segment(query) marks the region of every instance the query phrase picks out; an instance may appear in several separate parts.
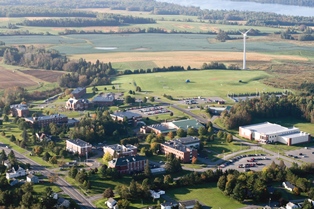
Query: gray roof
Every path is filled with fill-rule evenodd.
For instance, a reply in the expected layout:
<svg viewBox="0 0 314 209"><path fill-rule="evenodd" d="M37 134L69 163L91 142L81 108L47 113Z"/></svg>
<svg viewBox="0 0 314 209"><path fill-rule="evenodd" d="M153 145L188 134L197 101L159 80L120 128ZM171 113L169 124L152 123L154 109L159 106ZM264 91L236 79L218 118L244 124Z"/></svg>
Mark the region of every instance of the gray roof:
<svg viewBox="0 0 314 209"><path fill-rule="evenodd" d="M188 136L186 137L184 137L176 139L174 140L176 141L183 144L189 144L193 143L200 142L200 139L196 137Z"/></svg>
<svg viewBox="0 0 314 209"><path fill-rule="evenodd" d="M129 157L119 158L115 158L111 161L114 165L115 163L115 166L120 166L128 164L130 162L134 162L139 161L146 160L146 158L142 156L127 156Z"/></svg>
<svg viewBox="0 0 314 209"><path fill-rule="evenodd" d="M67 119L67 116L62 114L55 114L51 115L48 115L36 117L30 117L24 118L30 121L38 121L47 120L51 118L64 118L66 117Z"/></svg>
<svg viewBox="0 0 314 209"><path fill-rule="evenodd" d="M66 140L78 146L83 147L87 147L85 146L90 147L93 146L87 142L84 141L80 139L68 139L70 140Z"/></svg>
<svg viewBox="0 0 314 209"><path fill-rule="evenodd" d="M85 87L79 87L75 89L71 92L72 94L75 93L73 94L78 93L85 89Z"/></svg>
<svg viewBox="0 0 314 209"><path fill-rule="evenodd" d="M153 124L147 127L155 129L157 130L161 132L161 133L166 132L174 131L176 130L175 128L171 128L165 124Z"/></svg>
<svg viewBox="0 0 314 209"><path fill-rule="evenodd" d="M113 93L109 93L105 94L101 93L100 94L95 97L94 97L92 101L95 102L111 102L115 100L115 94Z"/></svg>
<svg viewBox="0 0 314 209"><path fill-rule="evenodd" d="M141 116L140 114L126 111L127 112L116 112L112 114L111 115L111 116L120 117L124 118L125 117L129 119L132 119L133 117L138 118L136 117L141 117Z"/></svg>
<svg viewBox="0 0 314 209"><path fill-rule="evenodd" d="M292 130L291 131L295 130L299 130L298 129L294 127L290 128L284 127L280 125L267 122L263 123L255 124L253 125L243 126L240 128L248 129L255 132L266 134L272 134L284 131Z"/></svg>
<svg viewBox="0 0 314 209"><path fill-rule="evenodd" d="M11 109L16 108L14 109L19 109L23 110L24 108L24 110L28 109L28 106L25 104L12 104L14 105L10 105L10 107Z"/></svg>

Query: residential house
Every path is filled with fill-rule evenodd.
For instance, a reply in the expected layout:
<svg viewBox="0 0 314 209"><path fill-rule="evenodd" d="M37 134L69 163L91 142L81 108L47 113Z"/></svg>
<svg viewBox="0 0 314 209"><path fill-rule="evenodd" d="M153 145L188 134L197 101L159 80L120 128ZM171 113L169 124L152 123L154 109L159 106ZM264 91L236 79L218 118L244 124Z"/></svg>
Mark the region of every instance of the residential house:
<svg viewBox="0 0 314 209"><path fill-rule="evenodd" d="M75 111L80 110L84 110L88 109L90 102L89 104L89 100L85 99L81 99L69 98L67 102L66 103L65 108L69 110L73 110Z"/></svg>
<svg viewBox="0 0 314 209"><path fill-rule="evenodd" d="M106 202L105 202L108 208L113 209L118 209L117 202L116 200L110 197Z"/></svg>
<svg viewBox="0 0 314 209"><path fill-rule="evenodd" d="M198 138L189 136L185 137L168 141L159 145L161 149L160 151L166 155L170 154L170 153L175 155L175 157L186 163L191 161L194 156L196 159L198 154L197 149L200 145L200 141Z"/></svg>
<svg viewBox="0 0 314 209"><path fill-rule="evenodd" d="M12 116L17 117L15 116L22 117L27 117L29 114L29 109L27 105L25 104L12 104L14 105L10 105L10 111Z"/></svg>
<svg viewBox="0 0 314 209"><path fill-rule="evenodd" d="M183 208L186 209L193 209L197 201L198 202L197 200L196 200L190 200L186 201L179 201L179 209ZM199 203L202 205L204 204Z"/></svg>
<svg viewBox="0 0 314 209"><path fill-rule="evenodd" d="M70 205L70 201L66 199L62 198L58 198L56 206L56 208L64 208L62 207L68 208Z"/></svg>
<svg viewBox="0 0 314 209"><path fill-rule="evenodd" d="M60 124L66 124L68 121L68 117L66 115L60 114L52 114L54 115L49 115L36 117L32 117L24 118L26 119L24 120L32 125L37 125L39 127L43 127L47 126L51 123Z"/></svg>
<svg viewBox="0 0 314 209"><path fill-rule="evenodd" d="M104 146L103 149L104 153L105 153L109 152L111 156L115 157L113 158L118 158L126 156L133 156L137 155L137 147L133 145L129 144L125 145L115 144L111 144L113 145Z"/></svg>
<svg viewBox="0 0 314 209"><path fill-rule="evenodd" d="M178 204L176 202L172 203L174 202L165 202L160 204L161 208L162 209L172 209L173 207L177 207Z"/></svg>
<svg viewBox="0 0 314 209"><path fill-rule="evenodd" d="M158 191L150 190L149 190L152 198L153 197L155 199L159 199L160 197L160 195L164 195L165 193L165 191L161 190Z"/></svg>
<svg viewBox="0 0 314 209"><path fill-rule="evenodd" d="M35 183L33 184L39 183L39 178L36 176L32 174L30 174L26 177L26 181L28 182Z"/></svg>
<svg viewBox="0 0 314 209"><path fill-rule="evenodd" d="M9 181L10 186L13 186L19 183L20 182L16 179L14 178Z"/></svg>
<svg viewBox="0 0 314 209"><path fill-rule="evenodd" d="M101 107L106 106L110 106L114 105L115 99L115 95L114 93L110 93L104 94L105 93L101 93L99 94L93 98L92 103L95 105L93 106Z"/></svg>
<svg viewBox="0 0 314 209"><path fill-rule="evenodd" d="M142 115L138 114L139 113L127 112L129 111L124 112L120 111L122 112L116 112L112 114L109 115L111 116L113 120L124 122L127 121L127 123L131 125L132 124L136 125L138 121L141 121L142 119Z"/></svg>
<svg viewBox="0 0 314 209"><path fill-rule="evenodd" d="M15 178L19 177L24 176L26 175L26 171L21 167L17 167L19 168L16 170L15 169L14 167L6 173L6 178L9 180L13 178Z"/></svg>
<svg viewBox="0 0 314 209"><path fill-rule="evenodd" d="M286 209L295 209L299 208L299 206L291 202L290 202L286 204Z"/></svg>
<svg viewBox="0 0 314 209"><path fill-rule="evenodd" d="M43 142L43 141L48 142L52 140L51 137L51 136L41 132L39 132L35 134L38 141Z"/></svg>
<svg viewBox="0 0 314 209"><path fill-rule="evenodd" d="M231 107L232 106L227 106L225 107L208 107L208 109L210 113L215 115L219 115L226 110L226 111L230 111Z"/></svg>
<svg viewBox="0 0 314 209"><path fill-rule="evenodd" d="M70 140L66 140L66 150L73 153L76 153L81 156L87 156L85 155L92 151L92 145L87 142L84 141L80 139L68 139Z"/></svg>
<svg viewBox="0 0 314 209"><path fill-rule="evenodd" d="M295 187L295 186L290 183L291 182L285 181L287 182L283 182L282 184L284 188L292 192Z"/></svg>
<svg viewBox="0 0 314 209"><path fill-rule="evenodd" d="M113 168L115 168L119 173L124 174L128 174L140 172L144 171L145 166L147 161L145 157L139 156L126 156L128 157L120 158L115 158L112 160L108 162L108 167Z"/></svg>
<svg viewBox="0 0 314 209"><path fill-rule="evenodd" d="M311 140L311 135L308 133L303 132L298 129L300 128L292 127L290 128L284 127L280 125L267 122L263 123L255 124L254 125L242 126L239 127L239 134L240 136L251 140L255 140L260 142L263 143L270 143L279 142L285 144L289 145L288 146L301 143L308 142Z"/></svg>
<svg viewBox="0 0 314 209"><path fill-rule="evenodd" d="M75 89L71 92L71 95L74 97L72 98L78 99L82 97L82 96L86 94L86 88L84 87L79 87Z"/></svg>

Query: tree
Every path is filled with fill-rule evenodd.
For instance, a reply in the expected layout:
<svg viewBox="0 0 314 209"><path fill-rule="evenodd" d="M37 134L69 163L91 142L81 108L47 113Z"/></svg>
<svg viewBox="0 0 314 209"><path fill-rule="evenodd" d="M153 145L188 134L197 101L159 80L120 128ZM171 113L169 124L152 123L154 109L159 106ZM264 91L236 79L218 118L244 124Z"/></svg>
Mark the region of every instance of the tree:
<svg viewBox="0 0 314 209"><path fill-rule="evenodd" d="M144 102L142 103L147 103L147 98L145 96L142 101Z"/></svg>
<svg viewBox="0 0 314 209"><path fill-rule="evenodd" d="M147 159L146 162L144 169L144 173L146 177L150 177L151 175L151 171L150 167L149 162Z"/></svg>
<svg viewBox="0 0 314 209"><path fill-rule="evenodd" d="M33 149L34 154L37 154L35 155L40 156L43 152L43 147L41 146L35 146Z"/></svg>
<svg viewBox="0 0 314 209"><path fill-rule="evenodd" d="M185 137L186 136L186 132L182 129L180 128L176 131L176 135L179 137Z"/></svg>
<svg viewBox="0 0 314 209"><path fill-rule="evenodd" d="M217 33L216 39L222 42L225 42L226 40L230 40L230 38L226 32L222 30L218 30L220 31Z"/></svg>
<svg viewBox="0 0 314 209"><path fill-rule="evenodd" d="M152 102L156 101L155 100L155 97L151 96L151 98L150 96L148 100Z"/></svg>
<svg viewBox="0 0 314 209"><path fill-rule="evenodd" d="M192 136L196 136L198 133L197 129L190 127L187 129L187 135Z"/></svg>
<svg viewBox="0 0 314 209"><path fill-rule="evenodd" d="M237 183L233 190L233 198L241 202L244 201L245 197L246 193L245 195L245 191L242 185L242 183L238 182Z"/></svg>
<svg viewBox="0 0 314 209"><path fill-rule="evenodd" d="M166 135L171 139L175 138L174 137L174 135L173 131L171 131Z"/></svg>
<svg viewBox="0 0 314 209"><path fill-rule="evenodd" d="M24 142L27 142L29 137L28 136L28 132L27 134L26 128L24 128L22 133L21 136Z"/></svg>
<svg viewBox="0 0 314 209"><path fill-rule="evenodd" d="M228 133L227 136L226 140L229 144L230 143L233 141L233 137L231 133Z"/></svg>
<svg viewBox="0 0 314 209"><path fill-rule="evenodd" d="M9 159L8 158L4 150L2 148L2 150L0 154L1 164L3 164L5 160Z"/></svg>
<svg viewBox="0 0 314 209"><path fill-rule="evenodd" d="M42 159L45 161L49 161L49 160L51 156L49 153L50 152L44 152Z"/></svg>
<svg viewBox="0 0 314 209"><path fill-rule="evenodd" d="M58 178L58 174L56 173L50 173L50 176L49 174L48 179L50 183L54 183L57 182Z"/></svg>
<svg viewBox="0 0 314 209"><path fill-rule="evenodd" d="M54 156L50 158L49 161L51 164L57 164L58 162L57 158L58 157Z"/></svg>
<svg viewBox="0 0 314 209"><path fill-rule="evenodd" d="M193 164L197 163L197 157L193 156L191 162Z"/></svg>
<svg viewBox="0 0 314 209"><path fill-rule="evenodd" d="M127 199L120 199L117 204L119 209L127 209L129 207L130 203Z"/></svg>
<svg viewBox="0 0 314 209"><path fill-rule="evenodd" d="M30 207L32 204L34 199L32 193L30 192L26 192L26 193L22 195L22 199L20 203L21 205L27 208L31 208Z"/></svg>
<svg viewBox="0 0 314 209"><path fill-rule="evenodd" d="M224 134L223 131L219 130L217 134L217 137L221 139L222 139Z"/></svg>
<svg viewBox="0 0 314 209"><path fill-rule="evenodd" d="M9 119L8 115L4 115L3 120L3 122L8 122L9 120Z"/></svg>
<svg viewBox="0 0 314 209"><path fill-rule="evenodd" d="M12 142L15 142L16 140L15 136L12 134L10 138L11 143Z"/></svg>
<svg viewBox="0 0 314 209"><path fill-rule="evenodd" d="M222 176L218 179L217 186L221 191L224 191L225 189L226 184L227 180L225 175Z"/></svg>
<svg viewBox="0 0 314 209"><path fill-rule="evenodd" d="M103 161L107 162L113 159L113 157L109 152L105 152L105 154L103 156Z"/></svg>
<svg viewBox="0 0 314 209"><path fill-rule="evenodd" d="M112 189L111 188L110 186L109 188L105 189L103 193L103 197L106 198L114 197L114 193Z"/></svg>
<svg viewBox="0 0 314 209"><path fill-rule="evenodd" d="M202 206L197 200L193 208L194 209L202 209Z"/></svg>
<svg viewBox="0 0 314 209"><path fill-rule="evenodd" d="M199 137L200 136L202 136L207 134L207 131L205 127L200 127L198 130Z"/></svg>

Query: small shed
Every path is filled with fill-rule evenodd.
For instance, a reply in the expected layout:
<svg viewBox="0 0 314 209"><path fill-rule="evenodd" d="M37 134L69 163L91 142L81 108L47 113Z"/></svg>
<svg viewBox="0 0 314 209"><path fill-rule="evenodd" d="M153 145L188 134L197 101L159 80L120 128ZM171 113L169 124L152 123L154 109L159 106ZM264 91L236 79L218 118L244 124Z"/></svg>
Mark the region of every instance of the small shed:
<svg viewBox="0 0 314 209"><path fill-rule="evenodd" d="M35 183L33 184L39 183L39 178L37 176L30 174L26 177L26 181L28 182Z"/></svg>

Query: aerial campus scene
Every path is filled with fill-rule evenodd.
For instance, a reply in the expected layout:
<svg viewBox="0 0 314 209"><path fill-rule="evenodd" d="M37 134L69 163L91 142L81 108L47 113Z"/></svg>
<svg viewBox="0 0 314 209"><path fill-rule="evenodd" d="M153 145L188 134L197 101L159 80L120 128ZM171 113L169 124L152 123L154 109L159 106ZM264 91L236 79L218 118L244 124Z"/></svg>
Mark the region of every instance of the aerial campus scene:
<svg viewBox="0 0 314 209"><path fill-rule="evenodd" d="M0 8L0 208L41 209L60 208L83 209L102 208L127 209L145 208L168 209L215 209L314 208L314 73L314 2L305 0L88 0L1 0Z"/></svg>

